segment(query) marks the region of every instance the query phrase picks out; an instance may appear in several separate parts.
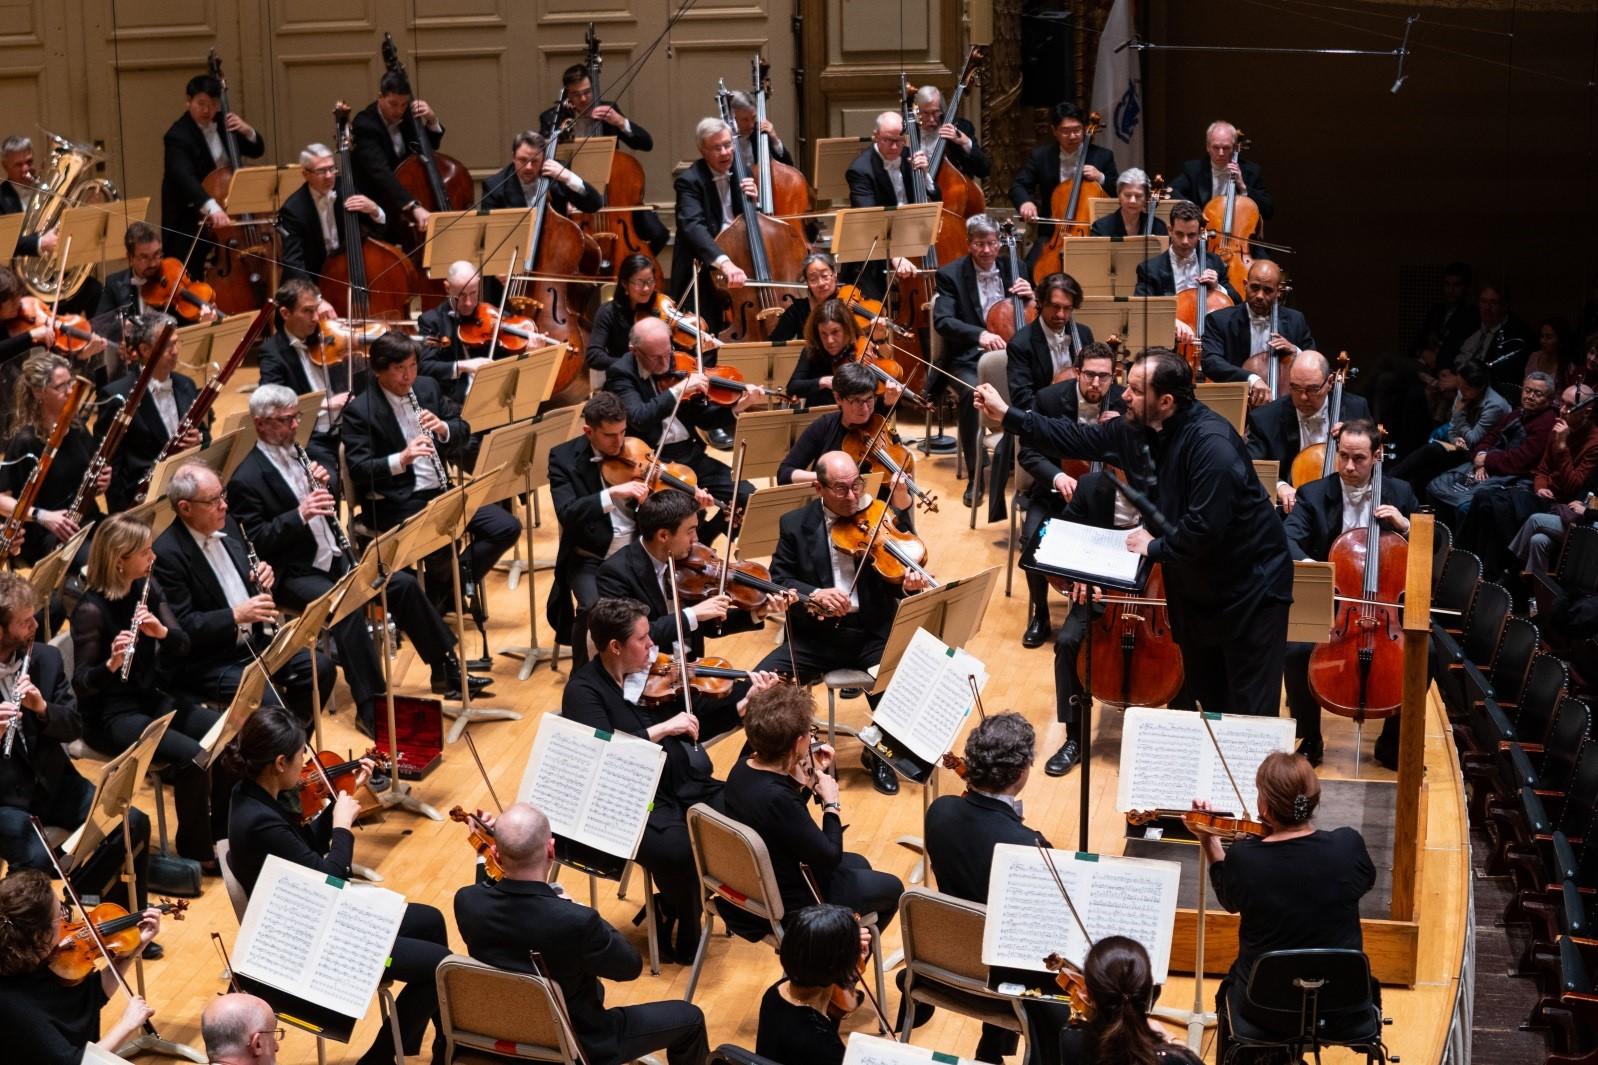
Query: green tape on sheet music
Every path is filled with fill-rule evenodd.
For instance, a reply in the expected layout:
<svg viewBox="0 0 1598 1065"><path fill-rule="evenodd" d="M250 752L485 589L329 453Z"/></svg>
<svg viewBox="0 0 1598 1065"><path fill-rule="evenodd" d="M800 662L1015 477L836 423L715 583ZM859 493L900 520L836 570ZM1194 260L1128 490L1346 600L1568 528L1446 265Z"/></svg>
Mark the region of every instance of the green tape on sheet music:
<svg viewBox="0 0 1598 1065"><path fill-rule="evenodd" d="M1220 721L1223 715L1219 712L1203 711L1201 716L1212 721Z"/></svg>
<svg viewBox="0 0 1598 1065"><path fill-rule="evenodd" d="M1089 862L1097 862L1100 856L1098 854L1089 852L1076 852L1074 855L1075 860Z"/></svg>
<svg viewBox="0 0 1598 1065"><path fill-rule="evenodd" d="M941 1065L958 1065L960 1059L955 1055L942 1052L934 1051L931 1054L931 1059Z"/></svg>
<svg viewBox="0 0 1598 1065"><path fill-rule="evenodd" d="M952 658L955 653L955 648L946 648L946 656Z"/></svg>
<svg viewBox="0 0 1598 1065"><path fill-rule="evenodd" d="M604 730L594 729L594 735L602 741L609 742L613 739L613 733Z"/></svg>
<svg viewBox="0 0 1598 1065"><path fill-rule="evenodd" d="M336 889L342 889L346 886L347 881L331 875L326 876L326 883L330 886Z"/></svg>

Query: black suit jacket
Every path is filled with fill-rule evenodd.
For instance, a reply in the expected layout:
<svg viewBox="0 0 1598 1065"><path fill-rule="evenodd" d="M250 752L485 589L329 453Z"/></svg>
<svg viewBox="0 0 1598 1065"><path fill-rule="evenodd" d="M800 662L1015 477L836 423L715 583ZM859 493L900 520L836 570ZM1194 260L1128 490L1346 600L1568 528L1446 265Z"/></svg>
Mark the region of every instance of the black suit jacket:
<svg viewBox="0 0 1598 1065"><path fill-rule="evenodd" d="M662 652L672 652L677 646L677 620L670 610L648 553L638 541L634 540L604 562L599 569L596 584L599 596L632 598L645 604L648 609L651 638ZM762 628L743 610L733 610L719 626L722 635ZM691 629L685 606L682 626L691 659L704 657L705 628Z"/></svg>
<svg viewBox="0 0 1598 1065"><path fill-rule="evenodd" d="M1054 192L1060 182L1060 151L1058 143L1051 139L1033 149L1011 183L1010 196L1013 205L1017 208L1028 202L1034 203L1040 216L1050 217ZM1119 173L1111 150L1095 145L1089 145L1085 163L1100 170L1105 177L1100 183L1108 195L1113 195ZM1037 224L1035 235L1035 246L1047 241L1055 228L1050 224Z"/></svg>
<svg viewBox="0 0 1598 1065"><path fill-rule="evenodd" d="M850 207L897 206L898 200L884 162L873 144L867 147L850 165L846 172L846 179L850 192ZM915 170L910 162L911 154L908 149L900 156L899 164L906 195L906 202L915 202L913 182L919 177L925 188L927 175ZM936 202L942 197L934 185L927 192L927 202Z"/></svg>
<svg viewBox="0 0 1598 1065"><path fill-rule="evenodd" d="M287 577L315 572L313 564L317 549L315 535L297 510L300 500L289 483L257 446L235 470L227 486L229 513L239 523L254 545L260 559L271 565L278 585ZM335 546L333 566L337 566L338 552Z"/></svg>
<svg viewBox="0 0 1598 1065"><path fill-rule="evenodd" d="M483 209L525 208L529 206L516 172L516 164L512 163L483 181L483 197L479 205ZM549 186L549 202L561 215L569 215L573 209L584 212L598 211L603 205L603 195L585 180L581 192L574 193L562 183L551 179Z"/></svg>
<svg viewBox="0 0 1598 1065"><path fill-rule="evenodd" d="M617 1061L620 1041L625 1032L626 1016L620 1008L605 1009L602 980L626 981L636 979L643 969L640 953L593 909L560 896L543 881L504 880L465 885L455 894L454 907L457 925L471 957L501 969L525 973L533 972L529 951L539 951L561 991L576 1034L589 1061L598 1062Z"/></svg>
<svg viewBox="0 0 1598 1065"><path fill-rule="evenodd" d="M1174 273L1169 250L1139 263L1137 270L1137 281L1134 292L1135 296L1168 296L1176 294ZM1202 269L1214 269L1223 288L1235 305L1241 303L1241 297L1229 283L1224 263L1212 253L1203 251Z"/></svg>
<svg viewBox="0 0 1598 1065"><path fill-rule="evenodd" d="M283 279L303 278L318 282L329 253L309 187L302 185L282 203L277 218L277 226L283 242ZM346 216L342 198L335 197L333 207L334 223L342 242ZM360 214L363 235L378 235L379 228L368 215ZM390 210L389 219L394 217Z"/></svg>
<svg viewBox="0 0 1598 1065"><path fill-rule="evenodd" d="M677 176L674 182L676 209L676 246L672 259L671 290L679 302L689 291L695 263L702 267L701 290L707 294L706 284L711 282L709 267L724 254L714 239L731 220L724 216L713 173L701 158ZM734 186L731 206L737 211L742 192Z"/></svg>
<svg viewBox="0 0 1598 1065"><path fill-rule="evenodd" d="M608 136L613 135L618 138L619 143L634 151L649 152L653 147L652 135L629 116L627 131L620 130L604 124L603 131L597 135ZM539 129L547 136L551 133L558 116L558 107L549 107L542 112L539 119ZM613 100L602 100L601 104L619 109Z"/></svg>
<svg viewBox="0 0 1598 1065"><path fill-rule="evenodd" d="M936 293L933 309L933 325L950 349L950 355L976 348L986 328L975 267L969 254L939 268L936 278ZM997 262L1002 287L1006 292L1014 281L1008 257L1000 256Z"/></svg>
<svg viewBox="0 0 1598 1065"><path fill-rule="evenodd" d="M926 812L925 843L940 892L973 902L986 905L994 847L999 844L1050 845L1040 832L1026 826L1014 808L1001 800L967 790L963 795L944 795L933 802Z"/></svg>
<svg viewBox="0 0 1598 1065"><path fill-rule="evenodd" d="M1175 196L1193 202L1202 208L1216 195L1212 180L1212 173L1209 158L1184 161L1179 173L1172 183L1172 189ZM1248 196L1256 203L1262 218L1269 219L1274 211L1274 198L1264 185L1260 166L1253 161L1245 160L1240 164Z"/></svg>
<svg viewBox="0 0 1598 1065"><path fill-rule="evenodd" d="M303 396L322 389L322 385L310 379L286 331L280 328L259 347L259 383L282 385ZM333 393L351 390L363 386L359 375L353 387L350 382L348 360L326 367L329 389Z"/></svg>
<svg viewBox="0 0 1598 1065"><path fill-rule="evenodd" d="M1140 218L1136 232L1128 233L1119 209L1093 222L1088 235L1117 238L1137 237L1145 235L1142 227L1146 221L1146 214ZM1168 234L1168 229L1165 223L1157 217L1153 221L1152 232L1148 235L1163 236Z"/></svg>
<svg viewBox="0 0 1598 1065"><path fill-rule="evenodd" d="M1007 346L1007 378L1011 403L1030 410L1039 391L1052 384L1054 373L1053 357L1040 318L1016 331ZM1086 324L1073 321L1068 329L1072 334L1072 362L1079 366L1081 349L1094 341L1093 333ZM1119 397L1120 386L1114 385L1111 394Z"/></svg>
<svg viewBox="0 0 1598 1065"><path fill-rule="evenodd" d="M1277 459L1280 464L1278 481L1291 483L1291 467L1300 450L1299 421L1289 395L1249 410L1247 418L1247 442L1250 455L1257 459ZM1370 410L1365 398L1344 390L1340 421L1371 417Z"/></svg>
<svg viewBox="0 0 1598 1065"><path fill-rule="evenodd" d="M180 627L189 635L191 655L201 666L230 661L249 654L237 642L238 626L221 585L192 534L180 519L176 519L153 545L156 555L153 572ZM237 522L230 513L223 528L223 544L247 590L251 587L247 551ZM258 649L266 646L259 623L252 626L251 643Z"/></svg>
<svg viewBox="0 0 1598 1065"><path fill-rule="evenodd" d="M351 830L332 828L332 803L307 825L299 822L297 802L292 811L252 780L241 780L233 787L228 813L229 865L247 893L252 892L267 857L273 855L303 867L345 880L350 879L354 840Z"/></svg>
<svg viewBox="0 0 1598 1065"><path fill-rule="evenodd" d="M9 180L0 180L0 215L19 213L23 211L23 203L19 193ZM12 253L13 256L38 255L38 234L20 233L17 243Z"/></svg>
<svg viewBox="0 0 1598 1065"><path fill-rule="evenodd" d="M1254 352L1249 329L1249 308L1241 304L1222 309L1206 316L1202 345L1203 372L1208 381L1246 381L1250 375L1241 366ZM1291 308L1281 307L1279 315L1279 330L1281 335L1301 349L1315 347L1315 341L1303 314Z"/></svg>
<svg viewBox="0 0 1598 1065"><path fill-rule="evenodd" d="M633 354L629 353L616 361L607 372L603 388L619 397L628 411L627 434L645 439L652 447L659 441L675 401L669 389L657 389L652 378L644 375ZM708 431L716 428L733 429L737 421L730 408L711 405L702 395L696 395L677 406L676 418L686 426ZM690 442L695 443L696 453L704 447L690 431Z"/></svg>
<svg viewBox="0 0 1598 1065"><path fill-rule="evenodd" d="M991 164L975 136L975 126L965 118L955 118L952 123L958 131L971 138L971 147L969 151L956 141L949 141L944 150L944 161L953 165L967 178L985 179L991 174ZM923 146L930 151L931 144L923 130Z"/></svg>
<svg viewBox="0 0 1598 1065"><path fill-rule="evenodd" d="M32 645L28 671L29 678L47 701L43 718L30 711L23 711L10 758L0 758L0 805L41 813L48 808L61 785L81 778L63 746L82 736L82 723L76 698L60 652L49 644L36 642ZM76 830L76 824L55 826Z"/></svg>
<svg viewBox="0 0 1598 1065"><path fill-rule="evenodd" d="M125 510L132 505L134 493L170 436L159 414L154 397L146 391L112 463L113 476L106 493L108 509L113 513ZM100 409L95 426L96 440L103 439L122 404L111 397L128 398L136 380L136 374L129 373L109 383L99 390ZM177 416L181 420L198 395L198 388L191 379L174 371L170 377ZM209 425L201 428L202 447L210 445Z"/></svg>
<svg viewBox="0 0 1598 1065"><path fill-rule="evenodd" d="M1306 483L1298 492L1295 504L1283 523L1290 550L1295 560L1326 561L1333 543L1342 532L1342 499L1341 480L1338 474L1334 474ZM1395 507L1408 518L1418 504L1414 493L1407 482L1392 477L1383 477L1381 501Z"/></svg>
<svg viewBox="0 0 1598 1065"><path fill-rule="evenodd" d="M210 197L203 188L203 179L220 164L212 155L202 131L186 111L168 129L163 138L164 168L161 189L161 206L166 254L181 257L188 253L188 244L199 227L199 210ZM241 157L256 158L265 154L264 142L258 130L252 141L235 134L234 139ZM204 250L196 253L197 261L203 261ZM218 128L218 133L225 138L226 133Z"/></svg>
<svg viewBox="0 0 1598 1065"><path fill-rule="evenodd" d="M1019 464L1034 478L1030 493L1032 500L1042 502L1053 514L1063 510L1064 502L1053 489L1054 478L1062 472L1060 455L1023 442L1018 453ZM1066 419L1074 423L1078 416L1079 395L1076 380L1046 385L1036 393L1034 409L1041 415ZM1125 412L1124 387L1112 382L1101 408Z"/></svg>
<svg viewBox="0 0 1598 1065"><path fill-rule="evenodd" d="M779 540L771 559L770 572L774 582L797 590L803 598L818 588L834 586L829 533L820 499L813 499L801 507L782 516L779 527ZM885 580L867 563L856 585L859 596L859 628L884 636L891 626L900 600L904 594L902 587ZM837 631L829 621L812 617L807 611L791 611L788 623L794 627L798 639L826 644L837 640Z"/></svg>
<svg viewBox="0 0 1598 1065"><path fill-rule="evenodd" d="M346 462L357 498L361 501L366 519L382 531L391 528L422 509L427 497L416 497L414 465L403 468L397 475L389 471L389 456L403 450L408 443L390 406L375 379L345 406L341 423ZM438 383L425 375L416 377L412 390L421 406L439 416L449 428L449 440L436 442L442 459L461 452L470 437L470 429L455 403L442 393Z"/></svg>
<svg viewBox="0 0 1598 1065"><path fill-rule="evenodd" d="M133 284L130 269L125 268L111 274L103 284L95 315L97 320L111 314L124 314L132 312L142 312L142 302L139 295L140 289Z"/></svg>
<svg viewBox="0 0 1598 1065"><path fill-rule="evenodd" d="M354 117L351 128L353 141L352 162L357 189L383 207L391 227L403 225L402 208L413 199L395 177L394 171L404 160L417 153L418 145L407 138L402 151L396 152L375 100ZM431 148L438 149L443 137L442 127L438 132L425 130Z"/></svg>
<svg viewBox="0 0 1598 1065"><path fill-rule="evenodd" d="M755 171L756 154L755 150L756 146L753 141L753 134L746 136L740 136L736 137L738 150L750 164L751 173ZM791 166L795 165L785 142L773 143L771 154L772 161L781 163Z"/></svg>
<svg viewBox="0 0 1598 1065"><path fill-rule="evenodd" d="M577 549L604 558L614 533L610 518L604 510L598 494L606 488L601 476L599 463L593 461L596 455L588 438L584 435L558 445L549 452L548 477L555 511L561 530L556 570L564 570Z"/></svg>

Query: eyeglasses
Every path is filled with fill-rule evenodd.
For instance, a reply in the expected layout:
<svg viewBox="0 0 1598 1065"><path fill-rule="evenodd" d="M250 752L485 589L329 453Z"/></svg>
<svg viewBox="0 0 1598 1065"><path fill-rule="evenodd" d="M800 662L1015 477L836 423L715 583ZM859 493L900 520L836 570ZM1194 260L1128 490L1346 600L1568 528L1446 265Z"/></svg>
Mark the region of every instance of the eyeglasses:
<svg viewBox="0 0 1598 1065"><path fill-rule="evenodd" d="M225 493L220 493L209 498L202 498L196 497L188 501L193 505L199 507L209 507L221 502L225 502Z"/></svg>
<svg viewBox="0 0 1598 1065"><path fill-rule="evenodd" d="M1326 384L1324 383L1313 386L1306 386L1289 384L1288 388L1292 394L1306 397L1310 397L1324 390Z"/></svg>
<svg viewBox="0 0 1598 1065"><path fill-rule="evenodd" d="M259 1030L252 1034L261 1035L271 1035L276 1043L282 1044L286 1034L286 1029L280 1027Z"/></svg>
<svg viewBox="0 0 1598 1065"><path fill-rule="evenodd" d="M338 172L337 166L332 165L313 168L307 168L306 173L313 176L335 176Z"/></svg>
<svg viewBox="0 0 1598 1065"><path fill-rule="evenodd" d="M1113 378L1113 372L1098 372L1082 370L1079 373L1079 377L1091 381L1107 381Z"/></svg>
<svg viewBox="0 0 1598 1065"><path fill-rule="evenodd" d="M928 110L917 108L916 113L917 117L923 119L934 120L942 117L945 112L941 109Z"/></svg>
<svg viewBox="0 0 1598 1065"><path fill-rule="evenodd" d="M860 406L873 405L876 400L876 394L873 392L857 396L840 396L836 397L840 405L845 404Z"/></svg>
<svg viewBox="0 0 1598 1065"><path fill-rule="evenodd" d="M830 281L836 277L835 271L828 269L822 269L810 272L806 274L806 280L812 282L817 282Z"/></svg>
<svg viewBox="0 0 1598 1065"><path fill-rule="evenodd" d="M839 485L823 482L824 489L830 493L839 496L845 496L859 493L863 491L866 483L864 477L858 477L845 485Z"/></svg>
<svg viewBox="0 0 1598 1065"><path fill-rule="evenodd" d="M287 424L294 424L299 422L303 419L299 411L262 418L261 421Z"/></svg>
<svg viewBox="0 0 1598 1065"><path fill-rule="evenodd" d="M974 249L994 250L998 249L1000 245L998 240L994 239L983 239L969 241L969 246Z"/></svg>

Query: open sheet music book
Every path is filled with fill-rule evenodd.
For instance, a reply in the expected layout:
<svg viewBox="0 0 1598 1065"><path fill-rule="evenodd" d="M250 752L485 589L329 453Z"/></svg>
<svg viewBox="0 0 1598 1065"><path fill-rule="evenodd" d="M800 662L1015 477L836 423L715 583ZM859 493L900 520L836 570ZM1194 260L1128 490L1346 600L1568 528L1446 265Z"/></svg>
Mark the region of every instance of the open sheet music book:
<svg viewBox="0 0 1598 1065"><path fill-rule="evenodd" d="M1272 751L1292 752L1295 741L1295 725L1291 718L1207 714L1209 723L1226 758L1224 767L1198 714L1190 711L1134 707L1125 711L1116 808L1119 812L1190 809L1195 798L1208 801L1214 810L1244 817L1225 768L1229 767L1246 806L1246 816L1258 817L1258 806L1255 779L1259 765Z"/></svg>
<svg viewBox="0 0 1598 1065"><path fill-rule="evenodd" d="M374 997L385 971L407 905L403 895L384 889L355 885L271 855L266 860L242 920L232 956L233 969L239 975L346 1017L361 1019Z"/></svg>
<svg viewBox="0 0 1598 1065"><path fill-rule="evenodd" d="M554 714L543 714L518 793L518 800L530 803L545 813L556 835L629 860L634 857L650 812L666 754L660 745L626 734L600 731Z"/></svg>
<svg viewBox="0 0 1598 1065"><path fill-rule="evenodd" d="M950 648L924 628L915 630L879 703L873 712L873 720L925 762L935 764L949 750L963 722L972 711L974 700L969 679L974 676L979 691L988 677L983 663L962 649Z"/></svg>
<svg viewBox="0 0 1598 1065"><path fill-rule="evenodd" d="M922 1065L934 1061L940 1065L970 1065L971 1059L857 1031L848 1034L844 1065Z"/></svg>
<svg viewBox="0 0 1598 1065"><path fill-rule="evenodd" d="M1023 548L1022 567L1093 584L1133 591L1141 590L1150 564L1146 557L1126 549L1127 531L1079 524L1057 518L1050 518L1042 522L1033 538Z"/></svg>
<svg viewBox="0 0 1598 1065"><path fill-rule="evenodd" d="M1054 865L1094 943L1108 935L1124 935L1141 943L1149 953L1156 985L1167 978L1181 867L1179 863L1052 850ZM1045 972L1044 958L1053 952L1080 967L1090 948L1037 847L1001 843L994 848L981 959L986 965Z"/></svg>

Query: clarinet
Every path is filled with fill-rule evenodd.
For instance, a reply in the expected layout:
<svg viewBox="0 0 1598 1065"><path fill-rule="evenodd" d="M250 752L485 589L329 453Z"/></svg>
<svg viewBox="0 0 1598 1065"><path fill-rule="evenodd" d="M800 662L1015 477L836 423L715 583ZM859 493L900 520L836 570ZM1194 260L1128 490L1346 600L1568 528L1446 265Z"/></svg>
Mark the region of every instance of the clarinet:
<svg viewBox="0 0 1598 1065"><path fill-rule="evenodd" d="M124 683L130 678L138 636L138 628L136 623L131 630L134 638L127 649L120 670L120 678ZM153 579L153 575L147 575L136 606L133 615L136 621L140 610L145 608Z"/></svg>
<svg viewBox="0 0 1598 1065"><path fill-rule="evenodd" d="M356 555L336 513L326 518L336 545L347 560L353 561ZM296 442L293 445L295 457L306 477L312 492L318 487L318 482L313 473L309 456L303 447ZM338 501L335 496L335 509Z"/></svg>
<svg viewBox="0 0 1598 1065"><path fill-rule="evenodd" d="M424 428L433 444L432 461L442 488L447 490L453 487L447 468L437 450L437 439ZM420 417L423 410L413 391L407 391L405 398L413 414L417 419L419 428L422 426Z"/></svg>
<svg viewBox="0 0 1598 1065"><path fill-rule="evenodd" d="M246 548L248 573L245 578L249 589L255 596L263 593L256 579L256 575L260 562L252 541L244 531L242 523L237 523L239 534ZM276 637L277 627L275 622L265 621L260 623L262 626L263 636L269 641Z"/></svg>
<svg viewBox="0 0 1598 1065"><path fill-rule="evenodd" d="M15 697L15 691L20 688L21 679L27 676L31 658L31 645L23 659L19 670L16 676L17 680L13 687L13 697L20 714L9 722L5 730L3 741L0 741L0 754L9 759L17 736L20 730L22 709L20 699Z"/></svg>

